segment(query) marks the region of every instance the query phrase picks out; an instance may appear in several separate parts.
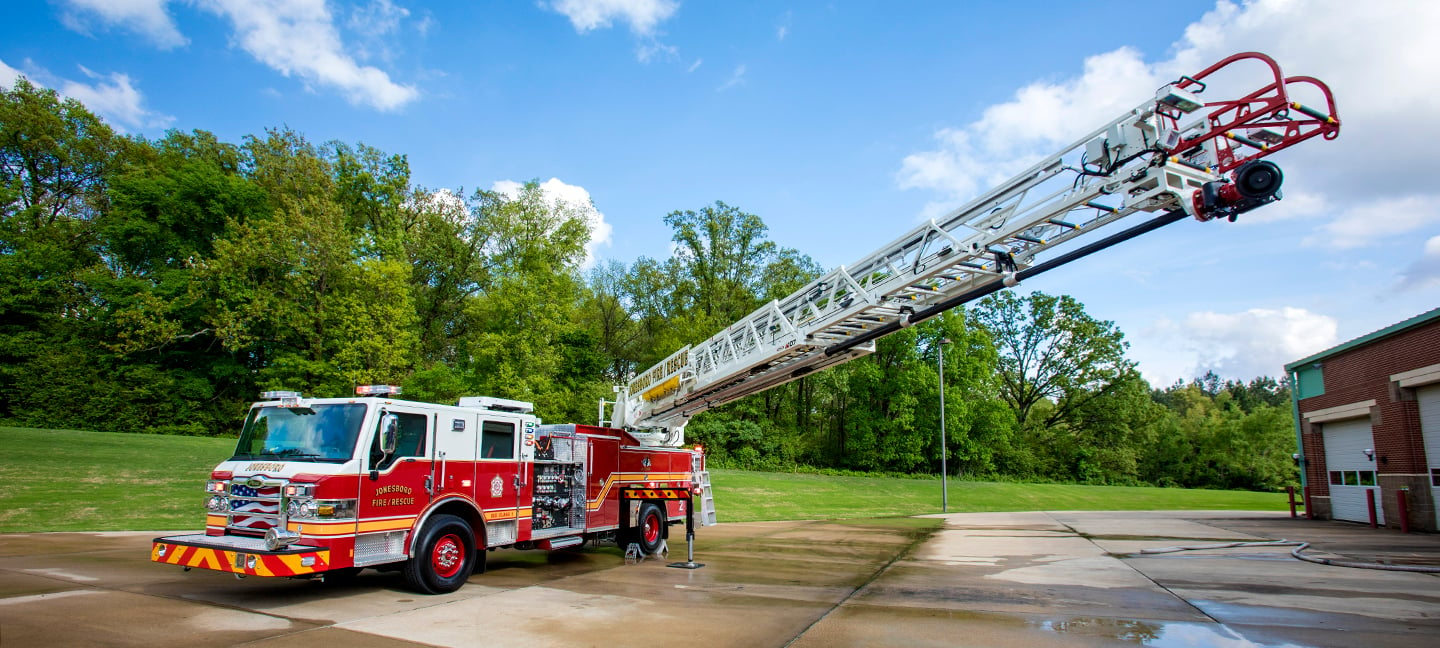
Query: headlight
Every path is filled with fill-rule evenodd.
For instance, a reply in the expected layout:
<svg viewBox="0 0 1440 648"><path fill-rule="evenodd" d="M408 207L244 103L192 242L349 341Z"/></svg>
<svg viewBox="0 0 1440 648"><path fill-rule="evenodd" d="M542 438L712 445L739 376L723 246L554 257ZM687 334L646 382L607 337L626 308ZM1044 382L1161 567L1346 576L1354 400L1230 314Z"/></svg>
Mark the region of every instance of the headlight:
<svg viewBox="0 0 1440 648"><path fill-rule="evenodd" d="M228 489L228 482L221 480L211 480L207 482L206 491L213 494L225 494Z"/></svg>
<svg viewBox="0 0 1440 648"><path fill-rule="evenodd" d="M285 498L305 498L313 496L315 485L307 483L295 483L286 485L283 493Z"/></svg>
<svg viewBox="0 0 1440 648"><path fill-rule="evenodd" d="M296 499L290 501L287 506L287 514L290 519L311 519L334 520L353 519L355 516L356 500L326 500Z"/></svg>
<svg viewBox="0 0 1440 648"><path fill-rule="evenodd" d="M293 499L288 503L287 510L288 516L293 519L307 519L315 517L317 508L314 501L309 499Z"/></svg>
<svg viewBox="0 0 1440 648"><path fill-rule="evenodd" d="M208 511L219 513L224 512L228 509L228 503L225 497L218 495L208 498L206 504Z"/></svg>

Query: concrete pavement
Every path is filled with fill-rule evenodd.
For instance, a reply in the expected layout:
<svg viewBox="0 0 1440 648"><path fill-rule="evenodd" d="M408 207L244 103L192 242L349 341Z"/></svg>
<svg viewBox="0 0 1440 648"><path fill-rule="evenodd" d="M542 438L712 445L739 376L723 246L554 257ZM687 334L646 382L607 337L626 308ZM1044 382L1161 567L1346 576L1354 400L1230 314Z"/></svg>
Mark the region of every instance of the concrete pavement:
<svg viewBox="0 0 1440 648"><path fill-rule="evenodd" d="M1339 523L1296 520L1266 512L1065 512L972 514L868 520L727 524L702 530L696 546L700 570L669 569L655 559L626 567L614 546L571 552L491 552L488 573L475 575L459 593L428 597L406 591L398 574L368 572L345 584L234 577L149 563L148 540L156 534L16 534L0 536L0 646L65 645L164 646L308 646L336 641L350 646L636 646L680 642L692 646L1015 646L1074 645L1235 646L1415 646L1440 637L1440 576L1329 567L1293 560L1287 547L1261 547L1140 555L1141 548L1248 540L1288 538L1317 541L1315 555L1440 565L1440 536L1405 534ZM684 544L676 539L671 560L684 556Z"/></svg>

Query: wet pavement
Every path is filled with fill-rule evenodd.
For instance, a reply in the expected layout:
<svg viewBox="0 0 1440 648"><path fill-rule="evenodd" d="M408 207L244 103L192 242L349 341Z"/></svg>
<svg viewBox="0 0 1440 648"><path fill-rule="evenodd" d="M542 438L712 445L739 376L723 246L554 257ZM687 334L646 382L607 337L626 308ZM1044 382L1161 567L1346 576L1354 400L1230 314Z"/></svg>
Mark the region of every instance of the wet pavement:
<svg viewBox="0 0 1440 648"><path fill-rule="evenodd" d="M399 574L368 571L346 584L247 578L149 563L149 533L0 535L0 646L81 645L144 646L312 646L344 641L346 646L651 646L680 641L689 646L1405 646L1432 645L1440 635L1440 575L1355 569L1302 562L1289 557L1290 547L1246 547L1140 555L1141 549L1288 538L1315 543L1309 555L1350 560L1440 565L1440 536L1287 518L1281 514L1232 512L993 513L864 520L726 524L701 530L696 556L702 570L669 569L658 559L627 566L614 546L572 552L491 551L488 570L451 595L425 596L406 591ZM675 538L670 561L682 559L686 547Z"/></svg>

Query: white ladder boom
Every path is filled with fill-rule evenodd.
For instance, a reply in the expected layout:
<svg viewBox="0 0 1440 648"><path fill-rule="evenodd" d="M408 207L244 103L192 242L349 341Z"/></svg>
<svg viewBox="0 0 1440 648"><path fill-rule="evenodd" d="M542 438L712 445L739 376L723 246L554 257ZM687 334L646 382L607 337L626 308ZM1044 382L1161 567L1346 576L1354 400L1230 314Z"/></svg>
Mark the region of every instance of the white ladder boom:
<svg viewBox="0 0 1440 648"><path fill-rule="evenodd" d="M916 227L857 262L834 269L784 299L772 301L698 345L687 346L619 388L612 424L629 429L644 443L681 445L684 426L694 414L873 352L875 338L911 324L917 311L928 317L983 293L1013 285L1051 251L1138 212L1168 212L1176 216L1143 231L1189 216L1201 220L1234 215L1279 199L1280 169L1259 158L1319 134L1332 139L1340 128L1328 87L1309 77L1284 78L1273 61L1261 54L1245 53L1228 58L1198 74L1161 88L1156 99L1149 100L954 211ZM1232 62L1255 58L1272 67L1275 81L1243 97L1202 104L1212 110L1182 125L1201 106L1193 97L1206 86L1199 80ZM1330 108L1328 114L1290 101L1286 88L1301 84L1321 88Z"/></svg>

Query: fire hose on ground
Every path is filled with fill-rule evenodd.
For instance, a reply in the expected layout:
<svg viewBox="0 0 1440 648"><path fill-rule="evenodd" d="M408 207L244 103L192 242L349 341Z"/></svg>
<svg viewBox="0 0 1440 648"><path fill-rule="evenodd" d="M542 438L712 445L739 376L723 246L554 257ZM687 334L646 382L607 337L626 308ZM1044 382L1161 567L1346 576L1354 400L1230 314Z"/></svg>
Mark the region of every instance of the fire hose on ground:
<svg viewBox="0 0 1440 648"><path fill-rule="evenodd" d="M1209 545L1162 547L1141 550L1140 554L1158 554L1184 551L1249 547L1280 546L1293 546L1291 554L1294 558L1313 563L1332 566L1390 571L1429 573L1440 573L1440 566L1408 565L1398 565L1339 560L1307 556L1302 553L1311 545L1307 542L1291 541L1283 539L1278 541L1237 542Z"/></svg>

